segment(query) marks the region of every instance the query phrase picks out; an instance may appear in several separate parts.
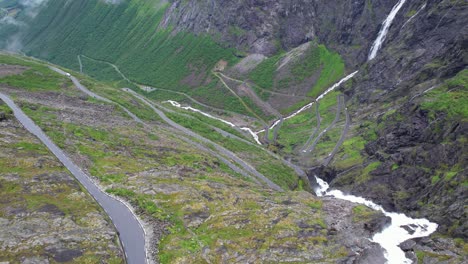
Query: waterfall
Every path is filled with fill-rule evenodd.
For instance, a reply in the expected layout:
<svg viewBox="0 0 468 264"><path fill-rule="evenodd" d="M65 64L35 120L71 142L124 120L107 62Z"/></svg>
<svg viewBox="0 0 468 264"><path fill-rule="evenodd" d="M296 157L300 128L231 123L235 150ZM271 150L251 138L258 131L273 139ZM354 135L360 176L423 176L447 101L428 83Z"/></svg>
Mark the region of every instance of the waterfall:
<svg viewBox="0 0 468 264"><path fill-rule="evenodd" d="M329 195L339 199L346 200L355 203L362 204L368 207L381 212L386 216L391 217L391 224L380 232L374 235L372 241L379 244L386 251L385 255L388 264L412 263L411 260L407 259L403 250L398 245L407 240L413 238L428 236L437 230L438 225L429 221L426 219L412 219L403 214L385 211L382 206L376 204L362 197L346 194L338 190L329 190L329 184L315 176L318 186L315 191L317 196ZM404 227L412 229L413 233L411 235Z"/></svg>
<svg viewBox="0 0 468 264"><path fill-rule="evenodd" d="M369 55L368 60L371 60L375 58L379 49L380 49L383 43L384 42L389 29L396 15L406 1L407 0L399 0L398 2L393 8L387 17L384 21L382 27L379 32L378 36L374 42L371 48Z"/></svg>

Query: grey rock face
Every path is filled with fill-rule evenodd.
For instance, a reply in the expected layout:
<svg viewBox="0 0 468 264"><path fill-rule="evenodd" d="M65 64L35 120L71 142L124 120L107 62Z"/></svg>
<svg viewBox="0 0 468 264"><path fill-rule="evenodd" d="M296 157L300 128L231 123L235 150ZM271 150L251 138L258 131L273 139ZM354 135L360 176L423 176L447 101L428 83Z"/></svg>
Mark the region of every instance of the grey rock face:
<svg viewBox="0 0 468 264"><path fill-rule="evenodd" d="M365 61L369 47L377 34L381 23L396 1L363 1L324 1L286 0L275 1L263 0L256 1L244 0L223 0L201 1L192 0L188 1L175 0L167 11L163 20L162 27L174 26L177 31L187 30L199 34L206 33L219 36L221 41L250 52L270 55L281 49L288 50L308 41L316 40L340 52L346 59L349 65L355 66Z"/></svg>

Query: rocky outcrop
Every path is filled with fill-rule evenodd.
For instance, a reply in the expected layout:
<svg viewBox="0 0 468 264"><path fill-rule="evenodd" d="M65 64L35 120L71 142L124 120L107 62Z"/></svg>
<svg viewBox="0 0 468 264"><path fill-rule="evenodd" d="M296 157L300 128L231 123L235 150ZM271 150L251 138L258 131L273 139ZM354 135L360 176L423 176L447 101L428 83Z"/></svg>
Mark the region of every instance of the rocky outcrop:
<svg viewBox="0 0 468 264"><path fill-rule="evenodd" d="M431 80L444 79L454 76L468 65L466 49L468 29L464 26L468 23L468 9L464 1L454 1L450 2L433 0L429 1L418 0L420 1L408 1L397 15L387 37L384 47L376 58L368 63L354 78L354 85L346 91L348 95L353 95L358 104L381 103L385 101L404 97L417 92L414 88L421 84L426 83L426 89L431 87ZM376 93L383 90L384 95Z"/></svg>
<svg viewBox="0 0 468 264"><path fill-rule="evenodd" d="M456 237L462 241L467 240L466 184L467 150L465 145L468 126L465 115L455 115L447 109L433 109L424 107L425 103L441 99L427 96L432 89L449 92L466 91L466 79L462 79L446 87L446 80L450 80L467 67L467 37L468 9L464 1L408 1L397 15L387 37L383 48L375 59L363 65L353 81L342 88L348 99L348 107L352 109L355 132L348 137L364 136L370 130L376 133L376 139L369 137L361 154L365 160L364 164L352 164L347 168L338 170L332 165L328 167L318 167L309 171L310 176L316 174L328 181L334 186L360 196L366 197L384 206L387 210L404 212L414 217L424 217L439 224L438 236ZM425 263L440 263L443 259L450 263L456 263L463 254L463 242L460 247L453 246L453 240L447 238L443 243L428 242L418 247L409 242L401 245L411 259L424 258ZM365 172L362 168L373 162L379 165L364 177ZM436 252L440 248L445 246L446 252Z"/></svg>
<svg viewBox="0 0 468 264"><path fill-rule="evenodd" d="M367 143L363 154L375 161L381 162L380 166L373 171L369 181L349 184L345 179L351 177L351 173L342 173L334 182L341 187L366 196L383 205L388 209L402 211L418 217L424 216L441 225L438 231L466 238L466 213L463 204L467 199L459 199L466 196L462 182L467 173L462 170L466 165L466 148L460 143L467 132L468 123L459 117L450 117L447 112L433 112L422 107L421 97L432 89L442 86L445 80L454 76L466 67L466 41L468 17L468 9L462 0L449 3L437 1L412 1L404 6L396 18L381 54L364 66L355 78L353 85L346 88L345 92L350 98L350 104L354 109L354 120L376 120L377 124L373 128L378 131L378 139ZM400 101L391 112L381 106L396 100ZM379 109L390 113L383 115L368 109ZM444 173L449 175L446 180L437 180L444 177ZM464 89L463 85L451 89ZM337 175L332 173L330 180Z"/></svg>
<svg viewBox="0 0 468 264"><path fill-rule="evenodd" d="M338 51L346 58L349 65L355 67L366 60L368 51L373 40L377 34L380 26L386 15L397 1L367 1L363 0L355 1L322 1L288 0L274 1L262 0L258 1L238 0L185 1L173 0L165 15L160 27L173 27L177 31L189 31L201 34L206 33L218 36L222 42L231 44L238 48L249 52L270 55L282 49L289 50L311 40L315 40L328 46Z"/></svg>

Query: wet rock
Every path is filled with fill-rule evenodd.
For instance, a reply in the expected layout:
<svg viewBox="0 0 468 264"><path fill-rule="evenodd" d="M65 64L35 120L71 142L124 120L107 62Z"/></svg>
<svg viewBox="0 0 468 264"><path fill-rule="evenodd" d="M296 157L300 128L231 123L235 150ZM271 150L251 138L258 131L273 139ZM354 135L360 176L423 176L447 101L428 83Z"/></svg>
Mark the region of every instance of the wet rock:
<svg viewBox="0 0 468 264"><path fill-rule="evenodd" d="M406 225L402 226L400 226L404 229L411 235L415 233L415 230L412 226Z"/></svg>
<svg viewBox="0 0 468 264"><path fill-rule="evenodd" d="M383 252L384 252L383 248L379 245L375 243L372 247L368 248L365 249L361 254L357 256L355 261L354 262L354 263L359 264L368 264L385 263L386 259Z"/></svg>
<svg viewBox="0 0 468 264"><path fill-rule="evenodd" d="M315 176L316 176L323 180L327 182L332 182L333 180L336 176L336 171L332 168L323 166L319 166L311 169L307 171L307 175L312 188L314 189L314 188L318 187L318 184L315 178Z"/></svg>
<svg viewBox="0 0 468 264"><path fill-rule="evenodd" d="M413 251L406 251L405 253L405 257L411 260L413 264L414 263L418 263L418 259L416 255Z"/></svg>
<svg viewBox="0 0 468 264"><path fill-rule="evenodd" d="M399 245L400 248L404 251L408 251L413 249L416 244L417 243L413 240L408 240L404 242Z"/></svg>
<svg viewBox="0 0 468 264"><path fill-rule="evenodd" d="M385 227L391 224L391 218L386 216L382 217L382 215L378 214L377 214L365 223L364 224L364 228L372 233L377 233L384 229L384 227Z"/></svg>

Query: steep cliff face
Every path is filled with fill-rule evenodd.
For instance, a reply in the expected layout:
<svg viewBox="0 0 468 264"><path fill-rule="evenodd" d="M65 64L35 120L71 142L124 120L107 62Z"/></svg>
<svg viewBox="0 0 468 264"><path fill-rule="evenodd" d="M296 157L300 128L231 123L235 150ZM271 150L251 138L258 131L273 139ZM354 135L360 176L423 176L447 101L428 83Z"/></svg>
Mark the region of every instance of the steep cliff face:
<svg viewBox="0 0 468 264"><path fill-rule="evenodd" d="M354 110L353 117L357 134L361 134L370 129L376 131L375 138L368 140L362 153L366 158L364 165L377 164L366 179L362 180L362 170L348 168L332 172L330 178L335 184L352 192L359 193L378 201L391 210L400 210L416 216L424 216L440 224L439 232L466 239L467 229L466 222L466 204L467 154L466 143L467 125L467 61L468 9L465 1L412 1L404 5L391 28L385 44L377 58L364 65L351 84L344 89L349 100L348 105Z"/></svg>
<svg viewBox="0 0 468 264"><path fill-rule="evenodd" d="M224 0L198 1L194 0L188 1L177 0L172 2L165 15L161 27L173 27L178 31L190 31L198 33L208 33L218 36L222 42L229 43L237 48L253 53L258 53L270 55L282 50L289 50L311 40L316 40L338 51L346 58L349 65L355 66L365 61L371 43L377 34L379 26L383 19L397 1L368 1L364 0L352 1L327 1L283 0L279 1L259 0L238 0L234 1Z"/></svg>
<svg viewBox="0 0 468 264"><path fill-rule="evenodd" d="M382 96L372 98L370 94L377 89L385 91L394 97L403 97L411 93L417 92L415 86L430 80L442 80L453 76L466 67L468 58L466 53L468 28L466 27L468 11L465 1L421 1L409 1L398 14L388 34L386 43L377 58L369 62L361 73L356 76L352 93L362 102L382 100Z"/></svg>

